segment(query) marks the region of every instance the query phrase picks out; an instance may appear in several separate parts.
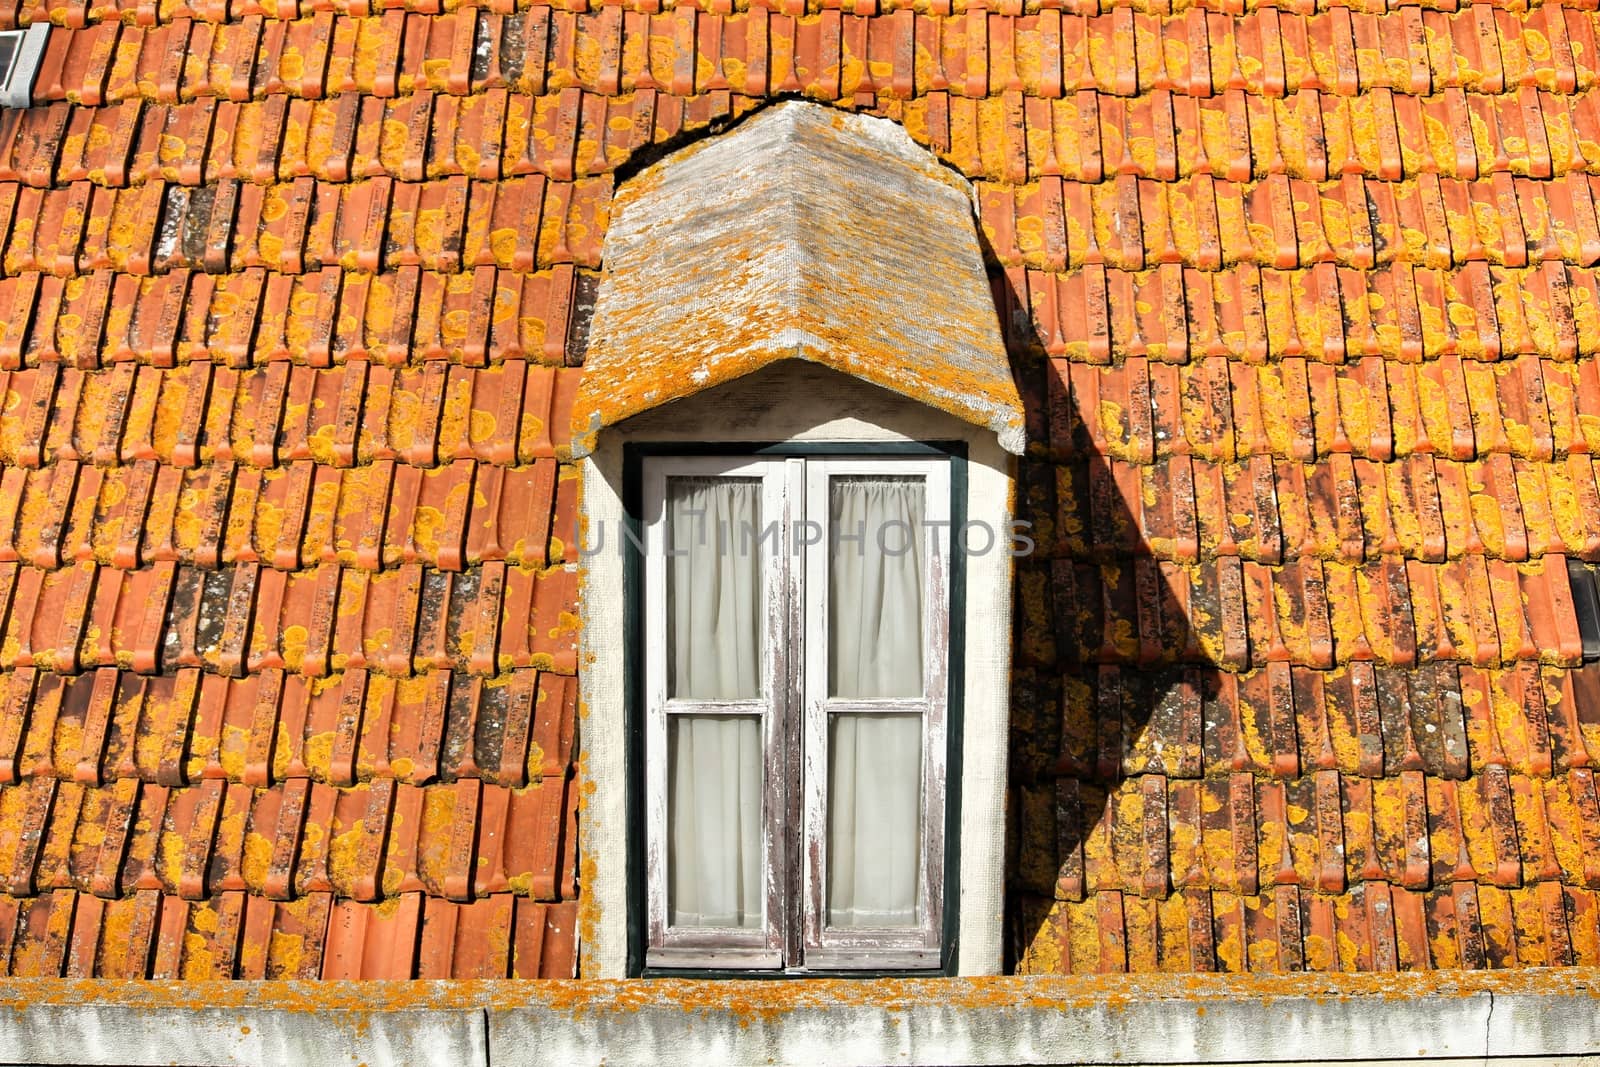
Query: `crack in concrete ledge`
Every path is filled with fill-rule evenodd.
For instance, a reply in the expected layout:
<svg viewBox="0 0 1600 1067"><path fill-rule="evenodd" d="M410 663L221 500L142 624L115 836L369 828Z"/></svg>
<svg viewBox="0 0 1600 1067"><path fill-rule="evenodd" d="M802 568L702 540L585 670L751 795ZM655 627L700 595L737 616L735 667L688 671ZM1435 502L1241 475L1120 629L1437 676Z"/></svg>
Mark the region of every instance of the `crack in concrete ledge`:
<svg viewBox="0 0 1600 1067"><path fill-rule="evenodd" d="M1485 1023L1485 1037L1483 1051L1483 1058L1485 1065L1490 1062L1492 1050L1492 1022L1496 1004L1496 998L1493 990L1487 990L1489 1002Z"/></svg>

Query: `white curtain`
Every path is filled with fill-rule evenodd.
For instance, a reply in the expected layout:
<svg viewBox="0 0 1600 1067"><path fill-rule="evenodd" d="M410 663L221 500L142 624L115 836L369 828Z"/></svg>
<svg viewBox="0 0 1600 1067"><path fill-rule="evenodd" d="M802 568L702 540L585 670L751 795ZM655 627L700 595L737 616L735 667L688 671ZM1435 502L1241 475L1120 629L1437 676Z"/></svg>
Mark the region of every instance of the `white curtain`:
<svg viewBox="0 0 1600 1067"><path fill-rule="evenodd" d="M668 482L668 645L669 695L686 700L752 699L761 696L761 562L751 534L759 528L760 481L676 477ZM759 716L674 714L669 718L669 923L686 926L760 927L763 917L761 846L761 724Z"/></svg>
<svg viewBox="0 0 1600 1067"><path fill-rule="evenodd" d="M668 634L669 696L681 699L708 700L752 699L760 696L759 664L761 647L761 558L754 545L754 532L760 528L760 481L707 478L673 478L668 481Z"/></svg>
<svg viewBox="0 0 1600 1067"><path fill-rule="evenodd" d="M830 559L830 689L837 699L923 696L923 595L925 576L924 486L919 478L833 478L829 497L834 539ZM836 713L829 722L828 871L827 923L831 926L877 927L915 925L919 908L918 883L922 839L921 808L922 715L915 713Z"/></svg>
<svg viewBox="0 0 1600 1067"><path fill-rule="evenodd" d="M922 595L924 579L924 487L921 478L835 478L830 487L831 530L829 636L831 695L842 698L916 697L923 695Z"/></svg>
<svg viewBox="0 0 1600 1067"><path fill-rule="evenodd" d="M843 713L833 715L830 725L830 777L828 833L828 890L827 921L830 926L915 926L918 908L918 871L921 855L921 716L917 714L867 714Z"/></svg>
<svg viewBox="0 0 1600 1067"><path fill-rule="evenodd" d="M669 727L669 807L670 841L669 924L676 926L760 927L763 915L761 864L761 761L760 722L757 716L673 715Z"/></svg>

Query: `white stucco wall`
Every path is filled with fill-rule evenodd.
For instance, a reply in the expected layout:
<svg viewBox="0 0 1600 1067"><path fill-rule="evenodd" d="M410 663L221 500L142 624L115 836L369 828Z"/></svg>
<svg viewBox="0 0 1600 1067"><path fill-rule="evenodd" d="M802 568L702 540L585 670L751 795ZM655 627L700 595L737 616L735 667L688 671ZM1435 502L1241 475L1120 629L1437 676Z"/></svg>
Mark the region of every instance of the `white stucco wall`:
<svg viewBox="0 0 1600 1067"><path fill-rule="evenodd" d="M586 978L621 977L626 973L627 931L626 836L643 828L628 826L626 808L625 674L623 562L615 549L623 511L623 449L624 443L965 441L968 447L968 521L988 523L998 534L995 550L968 555L967 571L958 966L962 975L998 974L1001 967L1012 562L1005 548L1011 509L1011 459L991 432L814 364L791 360L705 393L647 412L601 434L595 452L582 462L582 510L588 546L596 545L602 528L607 549L587 556L583 570L580 652L581 717L578 736L586 792L580 820L583 867L580 973Z"/></svg>

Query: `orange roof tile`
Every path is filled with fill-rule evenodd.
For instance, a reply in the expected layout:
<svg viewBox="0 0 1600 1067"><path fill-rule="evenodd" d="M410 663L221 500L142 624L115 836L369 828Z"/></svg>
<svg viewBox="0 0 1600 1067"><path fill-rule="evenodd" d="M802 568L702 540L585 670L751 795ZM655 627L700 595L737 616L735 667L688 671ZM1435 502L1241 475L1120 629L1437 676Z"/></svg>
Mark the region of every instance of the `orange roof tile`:
<svg viewBox="0 0 1600 1067"><path fill-rule="evenodd" d="M1010 751L1015 822L1010 916L1018 971L1410 969L1600 963L1600 813L1590 752L1600 753L1600 665L1586 665L1566 581L1568 560L1600 561L1600 251L1596 15L1582 5L1218 3L768 4L373 4L367 1L0 3L0 26L55 22L30 111L0 113L0 975L147 977L568 975L577 956L571 423L610 200L621 172L786 94L885 115L976 184L994 291L1029 421L1017 497L1040 551L1018 565Z"/></svg>

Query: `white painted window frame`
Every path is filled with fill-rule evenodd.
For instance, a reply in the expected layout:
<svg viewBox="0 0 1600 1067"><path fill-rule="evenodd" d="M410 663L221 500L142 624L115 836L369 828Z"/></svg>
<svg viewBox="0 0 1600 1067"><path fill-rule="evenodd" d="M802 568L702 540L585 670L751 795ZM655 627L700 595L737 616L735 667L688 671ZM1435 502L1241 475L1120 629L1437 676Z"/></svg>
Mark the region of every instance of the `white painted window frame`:
<svg viewBox="0 0 1600 1067"><path fill-rule="evenodd" d="M23 109L30 107L32 89L46 48L51 27L49 22L36 22L22 30L11 30L0 32L0 37L14 42L15 51L10 65L0 78L0 108Z"/></svg>
<svg viewBox="0 0 1600 1067"><path fill-rule="evenodd" d="M644 679L646 965L653 968L810 971L932 969L941 965L944 903L947 725L951 598L950 463L948 457L870 456L649 456L642 463ZM763 551L774 548L763 571L763 611L768 619L761 655L762 695L749 701L695 701L668 694L666 582L668 543L665 488L672 477L760 478L762 488L761 534L777 521L778 540L758 539ZM830 480L850 476L920 476L925 486L924 536L928 577L923 600L924 684L922 697L902 699L841 699L828 696L828 581L831 551L838 543L830 518ZM895 710L923 718L919 892L921 912L915 928L835 929L826 926L828 725L831 714ZM673 927L668 921L668 723L674 715L760 715L764 784L761 822L765 913L761 928ZM802 541L797 533L807 521L819 536Z"/></svg>
<svg viewBox="0 0 1600 1067"><path fill-rule="evenodd" d="M787 515L788 491L771 460L723 457L652 457L645 465L643 494L646 558L643 571L645 624L646 751L653 756L645 761L647 905L650 966L768 969L782 965L782 922L786 852L782 831L783 813L763 789L762 831L764 918L761 928L673 927L668 923L668 719L682 715L759 715L761 722L763 774L767 782L782 781L785 746L777 709L783 702L789 668L787 650L775 631L773 612L787 600L785 567L765 566L762 597L768 623L761 647L762 695L750 700L703 701L671 697L668 693L666 583L667 560L666 484L672 477L716 477L761 480L761 524Z"/></svg>
<svg viewBox="0 0 1600 1067"><path fill-rule="evenodd" d="M806 579L803 591L805 643L803 708L804 804L804 960L809 969L908 969L938 967L940 960L944 889L946 772L950 597L950 464L947 458L874 457L870 458L809 458L805 466L806 519L822 524L822 536L806 548ZM833 477L874 476L921 476L925 487L924 539L928 576L923 599L923 696L912 699L841 699L828 695L829 576L836 536L830 517L830 487ZM921 865L918 890L923 906L916 929L831 929L826 926L828 745L830 716L841 713L894 711L921 715L923 724Z"/></svg>

